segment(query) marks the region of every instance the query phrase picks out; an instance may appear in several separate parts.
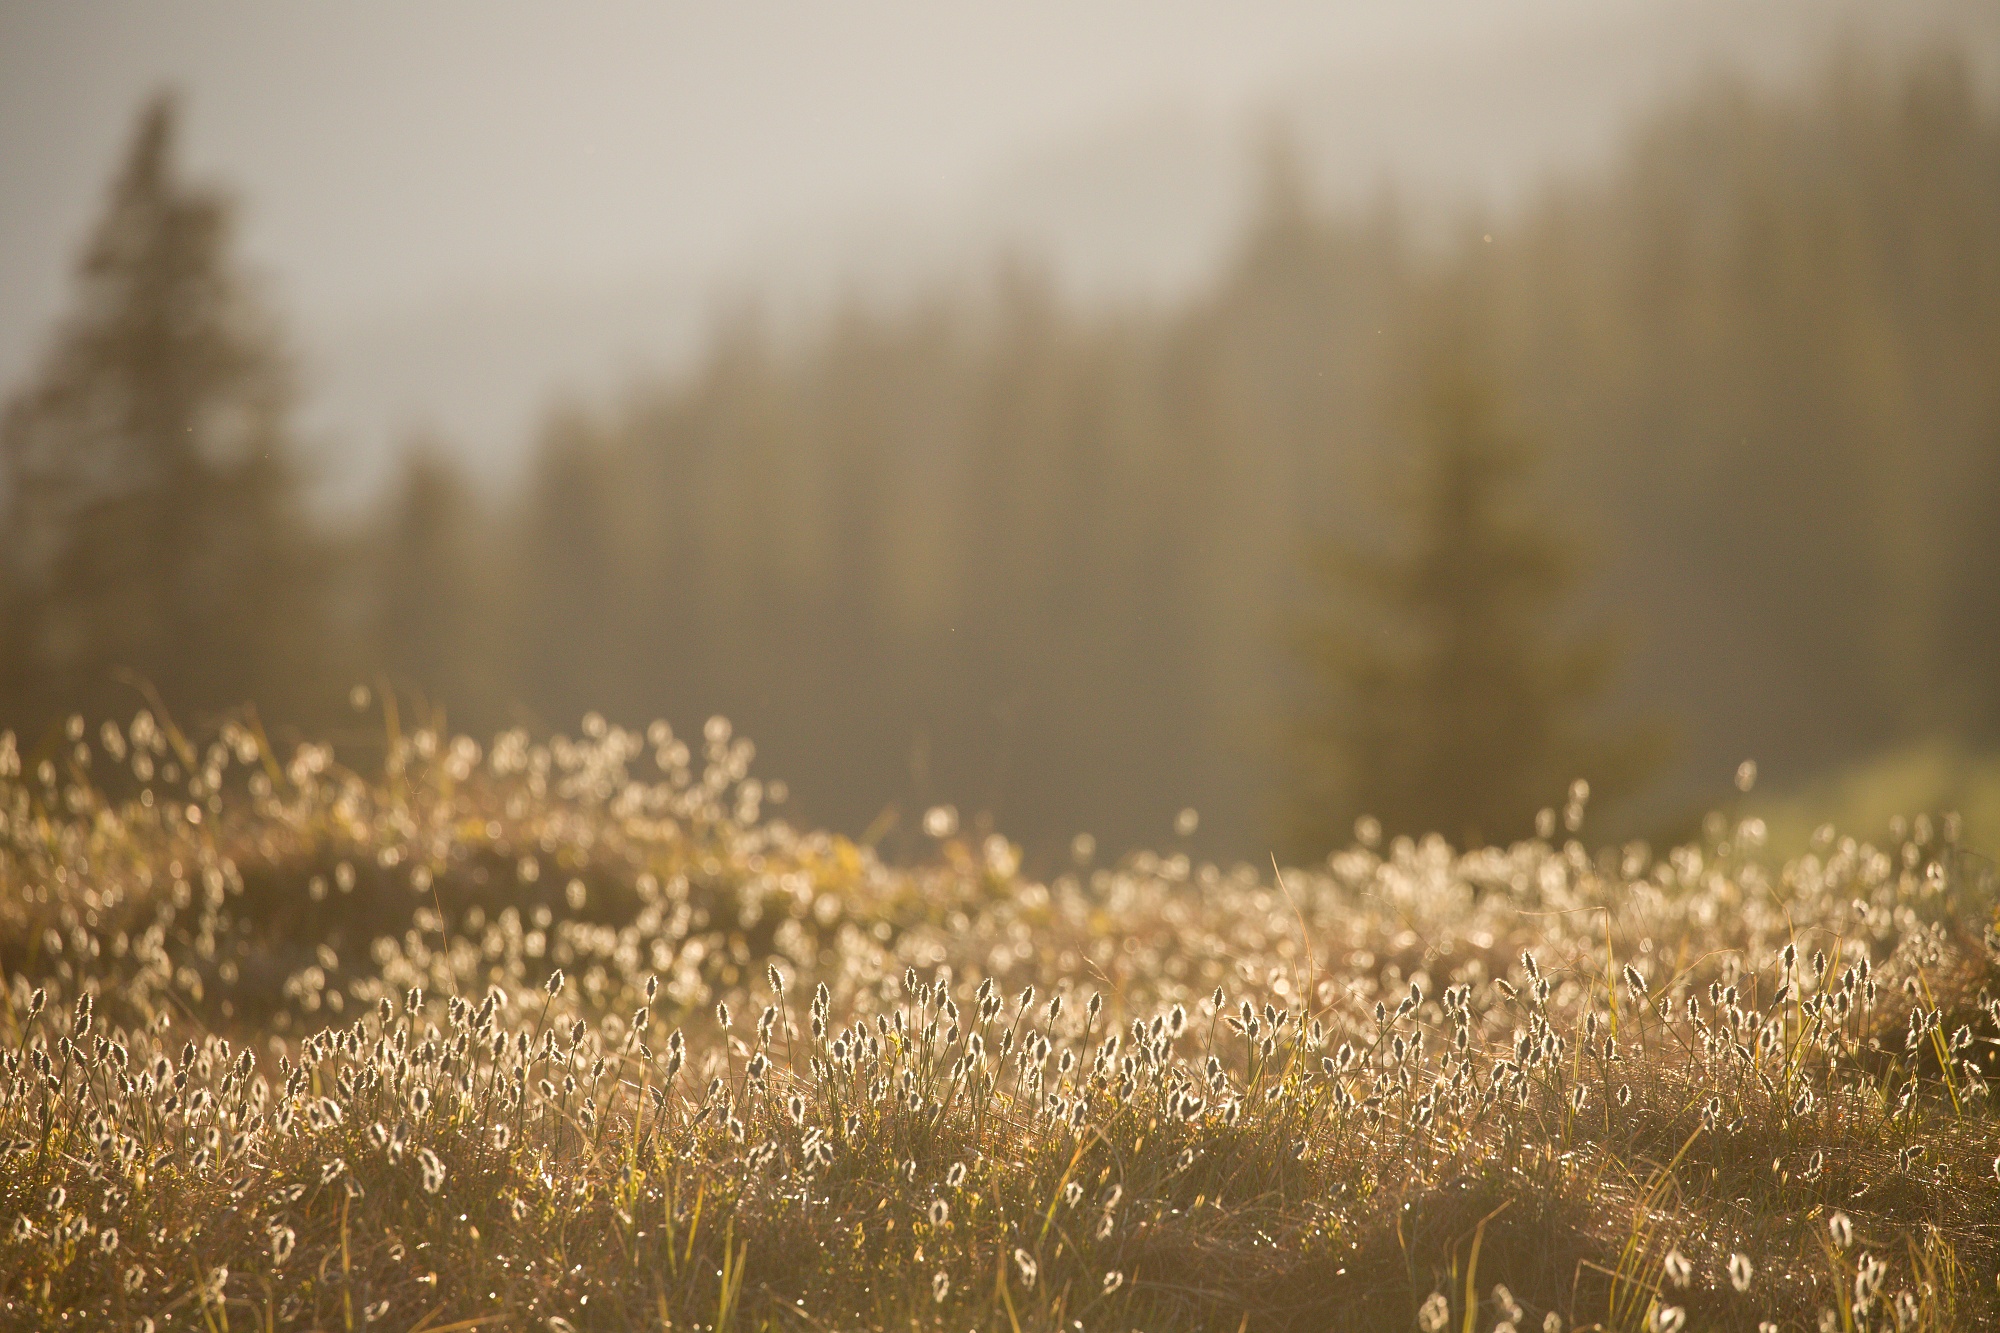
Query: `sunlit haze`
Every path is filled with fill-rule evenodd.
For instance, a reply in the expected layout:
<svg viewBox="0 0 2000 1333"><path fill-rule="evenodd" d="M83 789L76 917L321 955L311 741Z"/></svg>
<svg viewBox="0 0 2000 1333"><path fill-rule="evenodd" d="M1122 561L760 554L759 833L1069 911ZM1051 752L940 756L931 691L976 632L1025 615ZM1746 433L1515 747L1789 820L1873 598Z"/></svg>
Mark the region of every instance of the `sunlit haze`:
<svg viewBox="0 0 2000 1333"><path fill-rule="evenodd" d="M1182 288L1207 273L1241 217L1256 140L1273 117L1293 125L1326 189L1357 196L1390 184L1446 200L1502 200L1548 171L1603 152L1636 112L1718 64L1784 77L1863 29L1908 46L1939 30L2000 38L1995 10L1975 3L1878 5L1797 0L1304 3L589 5L0 5L0 384L15 384L34 362L138 101L162 86L184 93L189 167L239 198L241 237L304 356L305 409L326 494L358 498L411 429L437 428L484 472L512 466L553 391L615 386L635 372L675 366L700 347L716 305L753 293L777 310L816 309L843 289L891 297L932 275L986 265L1005 247L1042 259L1082 291L1121 294Z"/></svg>
<svg viewBox="0 0 2000 1333"><path fill-rule="evenodd" d="M1959 1333L2000 1323L2000 0L120 0L0 0L0 1330L845 1333Z"/></svg>

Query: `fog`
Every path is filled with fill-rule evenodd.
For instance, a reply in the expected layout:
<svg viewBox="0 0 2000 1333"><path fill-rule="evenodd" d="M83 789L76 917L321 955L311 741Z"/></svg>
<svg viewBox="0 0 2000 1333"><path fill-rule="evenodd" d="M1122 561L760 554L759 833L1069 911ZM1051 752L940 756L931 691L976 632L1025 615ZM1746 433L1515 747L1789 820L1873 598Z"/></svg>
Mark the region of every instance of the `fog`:
<svg viewBox="0 0 2000 1333"><path fill-rule="evenodd" d="M1304 0L1225 9L1201 4L764 6L445 4L282 8L252 3L0 5L0 384L17 384L42 345L135 105L164 86L184 93L187 167L239 197L241 244L300 348L317 495L348 508L379 487L409 432L433 429L489 483L513 475L553 394L611 392L640 373L683 366L705 346L717 313L752 297L779 317L805 321L846 295L894 301L1012 253L1029 255L1091 299L1182 294L1214 273L1250 205L1257 143L1275 120L1297 133L1318 189L1349 199L1389 188L1443 205L1504 205L1607 154L1636 114L1718 68L1792 79L1841 41L1899 50L1955 34L1989 67L2000 44L2000 15L1975 0L1879 5L1842 0L1549 0L1382 5Z"/></svg>
<svg viewBox="0 0 2000 1333"><path fill-rule="evenodd" d="M1169 842L1218 857L1321 856L1367 815L1393 833L1501 843L1586 803L1601 837L1680 837L1752 757L1774 802L1831 789L1844 810L1966 805L1969 829L2000 831L2000 182L2000 10L1978 2L1434 4L657 7L0 7L0 727L50 763L92 717L160 707L198 733L252 715L279 735L379 751L400 725L552 736L587 716L691 738L725 715L802 821L910 852L925 810L946 806L1047 861L1088 833L1109 853Z"/></svg>

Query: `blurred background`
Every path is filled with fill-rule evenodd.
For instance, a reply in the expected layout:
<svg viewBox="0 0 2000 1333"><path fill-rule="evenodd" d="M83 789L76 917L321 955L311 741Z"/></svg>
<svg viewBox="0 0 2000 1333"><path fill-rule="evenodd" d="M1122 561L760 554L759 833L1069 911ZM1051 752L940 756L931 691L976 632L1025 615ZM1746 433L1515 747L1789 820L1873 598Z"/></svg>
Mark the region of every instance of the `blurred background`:
<svg viewBox="0 0 2000 1333"><path fill-rule="evenodd" d="M694 737L718 713L753 740L783 815L909 852L934 805L1019 840L1033 865L1145 846L1250 862L1322 856L1368 816L1387 831L1504 843L1588 799L1594 836L1679 837L1754 758L1777 837L1816 819L1962 807L1972 836L2000 846L2000 14L1990 0L1148 3L386 6L0 4L0 714L29 759L64 757L66 722L162 706L190 729L250 710L272 734L381 746L380 704L461 730L573 730L585 712Z"/></svg>

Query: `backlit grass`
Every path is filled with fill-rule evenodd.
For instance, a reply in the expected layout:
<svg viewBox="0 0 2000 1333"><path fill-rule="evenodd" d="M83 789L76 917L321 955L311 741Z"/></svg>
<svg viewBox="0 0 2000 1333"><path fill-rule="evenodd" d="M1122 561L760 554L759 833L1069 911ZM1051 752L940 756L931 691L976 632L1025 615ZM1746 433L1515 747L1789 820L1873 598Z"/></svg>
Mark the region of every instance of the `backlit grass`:
<svg viewBox="0 0 2000 1333"><path fill-rule="evenodd" d="M2000 1320L2000 1132L1994 1117L1994 874L1939 817L1875 847L1824 829L1799 860L1767 864L1755 820L1715 820L1701 845L1597 849L1556 835L1460 855L1436 840L1355 846L1312 868L1219 867L1151 854L1031 876L1005 839L962 834L949 811L928 818L932 855L892 867L844 838L789 826L724 722L691 741L604 725L549 743L392 731L385 761L358 774L317 745L282 753L241 724L197 743L146 715L22 755L10 738L0 758L0 1327L31 1329L1364 1329L1985 1328Z"/></svg>

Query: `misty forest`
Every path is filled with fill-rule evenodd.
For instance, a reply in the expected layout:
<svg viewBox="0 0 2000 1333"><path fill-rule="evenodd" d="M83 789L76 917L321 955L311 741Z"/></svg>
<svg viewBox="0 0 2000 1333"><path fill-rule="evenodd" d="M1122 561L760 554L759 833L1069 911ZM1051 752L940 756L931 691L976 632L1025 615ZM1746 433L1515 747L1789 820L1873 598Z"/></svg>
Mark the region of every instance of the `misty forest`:
<svg viewBox="0 0 2000 1333"><path fill-rule="evenodd" d="M1257 143L1257 201L1214 279L1174 301L1082 302L1026 253L893 301L859 290L801 328L735 303L691 365L548 403L522 476L487 486L437 437L413 432L389 486L351 513L316 504L302 364L274 286L238 253L245 197L183 165L184 101L166 91L142 106L76 258L69 303L0 421L0 1328L795 1329L1973 1329L2000 1316L2000 1131L1989 1089L1999 1037L2000 668L2000 103L1953 51L1886 60L1852 49L1786 90L1716 75L1652 111L1603 168L1554 176L1511 210L1446 212L1383 187L1362 204L1328 202L1299 140L1274 121Z"/></svg>

